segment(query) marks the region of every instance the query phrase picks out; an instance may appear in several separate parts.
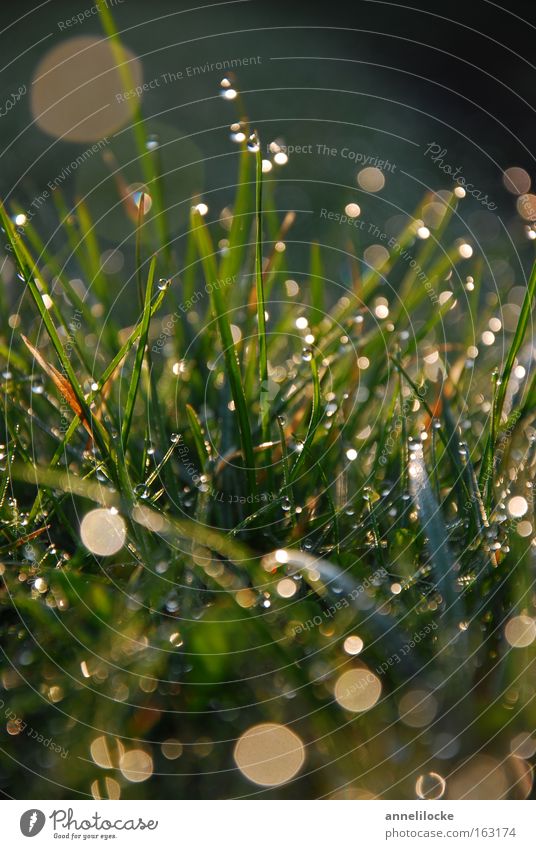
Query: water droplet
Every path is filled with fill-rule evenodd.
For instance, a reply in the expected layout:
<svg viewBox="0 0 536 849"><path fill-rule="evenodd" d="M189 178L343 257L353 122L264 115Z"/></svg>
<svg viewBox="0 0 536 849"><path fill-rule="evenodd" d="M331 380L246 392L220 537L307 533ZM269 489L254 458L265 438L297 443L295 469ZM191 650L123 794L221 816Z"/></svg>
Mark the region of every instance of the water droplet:
<svg viewBox="0 0 536 849"><path fill-rule="evenodd" d="M242 142L246 140L246 135L244 131L244 125L240 122L235 122L230 125L231 140L237 143Z"/></svg>
<svg viewBox="0 0 536 849"><path fill-rule="evenodd" d="M172 444L176 444L180 441L181 437L180 434L176 433L172 433L170 439Z"/></svg>
<svg viewBox="0 0 536 849"><path fill-rule="evenodd" d="M168 289L172 282L170 278L160 278L158 282L157 287L160 291L164 291Z"/></svg>
<svg viewBox="0 0 536 849"><path fill-rule="evenodd" d="M288 512L291 508L291 504L290 500L286 497L282 500L282 502L281 506L283 511Z"/></svg>
<svg viewBox="0 0 536 849"><path fill-rule="evenodd" d="M224 99L228 100L232 100L236 99L237 95L237 91L231 87L230 80L224 79L221 84L220 94Z"/></svg>
<svg viewBox="0 0 536 849"><path fill-rule="evenodd" d="M149 498L150 493L148 487L144 484L138 484L134 489L136 496L141 499L145 499Z"/></svg>
<svg viewBox="0 0 536 849"><path fill-rule="evenodd" d="M247 147L250 152L256 152L260 149L260 145L258 137L256 132L252 132L248 138Z"/></svg>
<svg viewBox="0 0 536 849"><path fill-rule="evenodd" d="M306 362L310 362L312 360L313 354L311 349L307 347L304 347L302 351L302 360Z"/></svg>
<svg viewBox="0 0 536 849"><path fill-rule="evenodd" d="M147 150L153 150L159 147L159 139L157 135L150 135L148 139L147 138L146 146Z"/></svg>

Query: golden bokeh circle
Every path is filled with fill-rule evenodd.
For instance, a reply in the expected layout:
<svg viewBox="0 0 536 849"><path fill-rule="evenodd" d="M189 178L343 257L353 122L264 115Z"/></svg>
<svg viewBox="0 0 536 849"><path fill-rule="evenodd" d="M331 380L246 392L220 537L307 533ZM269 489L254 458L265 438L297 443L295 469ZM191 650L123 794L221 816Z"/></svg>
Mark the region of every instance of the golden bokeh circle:
<svg viewBox="0 0 536 849"><path fill-rule="evenodd" d="M74 142L95 142L118 130L126 124L132 116L139 96L127 96L125 84L108 40L94 36L79 36L63 41L48 51L35 70L31 90L31 114L40 128L52 137ZM129 82L133 89L142 85L142 69L140 60L127 48L122 48L122 68L127 70L130 77Z"/></svg>
<svg viewBox="0 0 536 849"><path fill-rule="evenodd" d="M302 742L298 735L284 725L276 723L261 723L250 728L241 735L236 744L234 752L234 758L238 767L245 777L254 783L263 786L277 786L289 781L297 774L302 767L305 759L305 750Z"/></svg>

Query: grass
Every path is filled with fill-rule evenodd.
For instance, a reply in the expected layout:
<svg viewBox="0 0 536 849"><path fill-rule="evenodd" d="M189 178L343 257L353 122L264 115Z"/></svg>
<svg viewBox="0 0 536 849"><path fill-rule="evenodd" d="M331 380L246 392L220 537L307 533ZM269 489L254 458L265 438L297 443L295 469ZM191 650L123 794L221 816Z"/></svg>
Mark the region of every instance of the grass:
<svg viewBox="0 0 536 849"><path fill-rule="evenodd" d="M2 779L5 794L25 797L222 797L258 794L286 797L414 798L418 795L526 797L530 792L530 745L518 741L533 730L534 650L533 542L534 390L529 332L536 271L529 272L517 326L503 330L504 349L479 342L497 308L486 296L480 257L462 260L455 231L458 201L452 193L430 238L417 238L428 195L378 266L364 261L363 246L312 244L297 282L288 278L304 253L291 234L295 216L276 212L274 177L263 175L260 144L246 123L246 139L237 149L236 194L228 231L194 202L188 233L170 242L157 156L147 160L144 123L139 123L140 177L156 200L157 216L145 222L142 196L128 275L110 286L101 267L102 248L85 204L55 193L63 244L57 252L32 225L15 227L16 204L0 209L3 230L18 277L16 311L1 310L0 352L3 361L0 490L3 718ZM233 761L234 742L247 728L266 721L283 724L297 733L307 755L297 777L268 790L248 781ZM79 523L95 507L123 520L126 542L110 556L97 556L82 543ZM341 675L368 669L382 688L377 703L358 711L359 691L340 693ZM147 754L152 768L134 783L122 765L124 751ZM122 49L108 11L104 10L106 30L120 56ZM335 252L344 287L339 298L331 279ZM349 636L363 641L358 656L344 649ZM87 285L82 295L71 283L74 269Z"/></svg>

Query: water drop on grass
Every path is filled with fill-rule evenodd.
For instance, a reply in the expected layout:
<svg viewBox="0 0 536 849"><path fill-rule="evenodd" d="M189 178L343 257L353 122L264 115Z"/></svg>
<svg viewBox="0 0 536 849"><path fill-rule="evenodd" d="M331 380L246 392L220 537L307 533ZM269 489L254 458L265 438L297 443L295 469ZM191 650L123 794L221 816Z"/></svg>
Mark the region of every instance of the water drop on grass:
<svg viewBox="0 0 536 849"><path fill-rule="evenodd" d="M260 148L259 140L257 135L254 131L254 133L250 134L249 139L248 137L247 147L250 152L257 152Z"/></svg>

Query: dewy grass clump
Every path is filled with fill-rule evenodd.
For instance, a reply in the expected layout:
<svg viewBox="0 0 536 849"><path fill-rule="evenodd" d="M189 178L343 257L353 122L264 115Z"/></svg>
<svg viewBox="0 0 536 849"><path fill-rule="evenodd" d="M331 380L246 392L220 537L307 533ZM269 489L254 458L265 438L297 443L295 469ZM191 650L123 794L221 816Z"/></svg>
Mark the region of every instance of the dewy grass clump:
<svg viewBox="0 0 536 849"><path fill-rule="evenodd" d="M272 161L287 162L282 145L274 143L266 160L257 133L242 119L230 128L239 155L235 202L214 219L202 198L195 198L185 237L170 241L156 140L138 123L140 186L135 196L120 198L134 237L132 271L114 291L103 271L99 238L85 199L70 206L57 188L61 247L55 250L14 203L2 208L2 228L21 298L16 313L2 307L2 414L1 479L2 662L3 788L14 796L128 798L249 796L383 798L525 798L532 790L535 618L534 603L534 381L529 329L536 273L530 275L522 301L501 306L485 295L485 265L468 243L452 235L460 192L427 196L399 234L370 244L311 245L304 266L303 245L293 241L294 212L277 212ZM368 200L346 205L347 221L360 218ZM425 224L433 202L434 224ZM224 79L222 92L237 91Z"/></svg>

